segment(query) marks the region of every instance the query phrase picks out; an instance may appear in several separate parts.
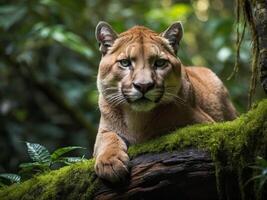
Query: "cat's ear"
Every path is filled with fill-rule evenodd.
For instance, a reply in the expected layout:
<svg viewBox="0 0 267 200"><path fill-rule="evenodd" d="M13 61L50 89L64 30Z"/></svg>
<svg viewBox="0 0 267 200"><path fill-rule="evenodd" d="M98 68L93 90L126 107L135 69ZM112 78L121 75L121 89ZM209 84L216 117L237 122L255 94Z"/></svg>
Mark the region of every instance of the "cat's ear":
<svg viewBox="0 0 267 200"><path fill-rule="evenodd" d="M172 24L162 33L159 35L165 38L169 41L169 43L173 49L176 55L177 53L180 41L182 39L183 33L183 27L180 21L177 21Z"/></svg>
<svg viewBox="0 0 267 200"><path fill-rule="evenodd" d="M100 21L96 27L95 34L96 38L99 43L99 49L102 53L102 55L105 55L107 53L108 49L108 48L112 46L114 42L117 38L118 37L117 34L108 23L101 21Z"/></svg>

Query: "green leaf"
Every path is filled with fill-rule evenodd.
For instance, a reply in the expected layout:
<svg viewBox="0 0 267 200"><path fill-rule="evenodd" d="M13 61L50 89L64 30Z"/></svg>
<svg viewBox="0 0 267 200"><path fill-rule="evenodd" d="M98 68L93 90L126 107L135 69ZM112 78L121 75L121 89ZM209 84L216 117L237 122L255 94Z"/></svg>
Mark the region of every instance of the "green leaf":
<svg viewBox="0 0 267 200"><path fill-rule="evenodd" d="M57 162L61 162L66 164L67 165L74 164L72 163L82 162L86 160L84 157L62 157L62 158L57 160Z"/></svg>
<svg viewBox="0 0 267 200"><path fill-rule="evenodd" d="M33 161L42 163L47 162L51 162L51 157L49 152L45 147L41 145L36 143L32 143L26 142L27 148L28 153L29 155Z"/></svg>
<svg viewBox="0 0 267 200"><path fill-rule="evenodd" d="M265 184L267 180L267 161L263 158L258 156L256 159L256 165L251 166L249 167L258 171L258 175L254 176L247 181L246 184L246 186L249 182L253 181L258 180L257 192L258 191L259 193L262 189L262 188Z"/></svg>
<svg viewBox="0 0 267 200"><path fill-rule="evenodd" d="M178 4L173 4L172 6L168 7L157 8L151 9L145 14L145 17L147 21L151 21L164 22L165 24L169 24L175 21L178 19L183 21L187 19L187 18L192 12L193 11L191 7L187 4L184 4L180 3Z"/></svg>
<svg viewBox="0 0 267 200"><path fill-rule="evenodd" d="M87 58L92 58L94 54L92 50L86 42L78 35L70 31L67 31L65 27L61 25L47 26L43 23L38 23L33 27L32 32L40 39L52 39L62 45L86 57Z"/></svg>
<svg viewBox="0 0 267 200"><path fill-rule="evenodd" d="M258 188L259 193L261 190L262 192L263 187L265 184L267 180L267 176L263 176L265 177L261 178Z"/></svg>
<svg viewBox="0 0 267 200"><path fill-rule="evenodd" d="M19 173L24 175L26 174L32 176L34 174L42 172L49 170L50 170L50 163L46 162L47 163L32 162L34 163L23 163L18 166L21 168L21 169Z"/></svg>
<svg viewBox="0 0 267 200"><path fill-rule="evenodd" d="M31 163L23 163L18 166L21 168L29 168L27 169L35 168L39 168L48 167L49 166L48 163L41 163L37 162L33 162Z"/></svg>
<svg viewBox="0 0 267 200"><path fill-rule="evenodd" d="M68 146L70 147L66 147L60 148L53 152L51 156L52 161L54 161L61 157L63 155L71 151L78 149L85 149L85 148L78 146Z"/></svg>
<svg viewBox="0 0 267 200"><path fill-rule="evenodd" d="M8 180L12 183L20 183L21 179L21 177L19 175L10 173L2 173L1 175L0 173L0 177Z"/></svg>
<svg viewBox="0 0 267 200"><path fill-rule="evenodd" d="M267 168L267 161L263 158L259 156L256 158L256 162L257 166L258 166L262 167Z"/></svg>
<svg viewBox="0 0 267 200"><path fill-rule="evenodd" d="M10 5L0 6L0 27L2 27L6 30L10 28L10 27L21 19L23 18L26 13L27 9L25 8L27 7L17 6Z"/></svg>

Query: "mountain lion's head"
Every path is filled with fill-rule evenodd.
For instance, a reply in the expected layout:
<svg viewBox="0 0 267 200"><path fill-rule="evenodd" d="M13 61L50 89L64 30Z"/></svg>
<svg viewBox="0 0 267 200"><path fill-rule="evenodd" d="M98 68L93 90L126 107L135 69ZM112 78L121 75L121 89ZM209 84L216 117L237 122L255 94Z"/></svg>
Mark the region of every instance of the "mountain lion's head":
<svg viewBox="0 0 267 200"><path fill-rule="evenodd" d="M183 34L182 26L180 22L173 23L167 30L160 34L158 34L147 28L140 26L136 26L118 35L107 22L100 22L96 28L96 37L99 44L102 57L99 67L98 78L97 83L100 94L109 103L114 106L125 106L136 111L148 111L161 104L177 101L179 98L177 94L180 88L181 78L181 63L176 57L178 46Z"/></svg>

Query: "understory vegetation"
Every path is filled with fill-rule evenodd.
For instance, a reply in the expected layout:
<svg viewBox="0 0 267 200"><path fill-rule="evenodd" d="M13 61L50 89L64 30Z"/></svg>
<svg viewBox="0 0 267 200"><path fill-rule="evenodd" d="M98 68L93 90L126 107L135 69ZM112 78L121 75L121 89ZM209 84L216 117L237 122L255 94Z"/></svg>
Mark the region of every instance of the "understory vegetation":
<svg viewBox="0 0 267 200"><path fill-rule="evenodd" d="M65 165L69 165L78 162L82 162L86 160L84 156L80 157L69 157L64 155L76 149L85 149L78 146L71 146L60 148L56 150L50 154L48 150L43 146L39 144L26 142L27 150L28 154L32 161L27 163L21 163L19 166L20 169L19 174L9 173L0 173L0 187L3 187L13 183L19 183L33 177L34 176L46 172L57 169Z"/></svg>

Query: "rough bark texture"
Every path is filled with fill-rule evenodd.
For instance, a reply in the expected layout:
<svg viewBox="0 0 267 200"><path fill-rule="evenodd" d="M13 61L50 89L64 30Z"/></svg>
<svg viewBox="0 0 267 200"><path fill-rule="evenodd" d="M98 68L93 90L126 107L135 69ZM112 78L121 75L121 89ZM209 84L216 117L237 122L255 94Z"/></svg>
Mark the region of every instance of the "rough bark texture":
<svg viewBox="0 0 267 200"><path fill-rule="evenodd" d="M252 110L233 121L229 122L199 125L191 126L178 130L173 133L148 142L130 147L128 152L132 160L132 166L130 182L121 185L117 187L113 184L104 183L96 177L93 167L94 165L94 160L90 160L85 162L75 164L42 174L20 184L15 184L9 187L0 189L0 200L16 200L20 199L27 200L69 200L78 199L82 200L95 199L177 199L181 200L200 199L216 199L239 200L237 199L251 200L256 199L255 182L246 183L253 175L253 170L247 166L255 163L256 156L267 157L267 100L264 100L258 104L254 106ZM267 195L262 195L262 200Z"/></svg>
<svg viewBox="0 0 267 200"><path fill-rule="evenodd" d="M131 181L115 187L103 183L96 193L95 200L122 199L175 199L179 196L179 199L212 200L218 199L216 184L215 169L214 165L209 153L200 150L192 149L181 151L168 152L157 154L147 154L139 156L131 161L132 168L131 171Z"/></svg>
<svg viewBox="0 0 267 200"><path fill-rule="evenodd" d="M266 94L267 94L267 0L236 0L236 4L237 10L236 9L237 16L237 20L238 24L241 20L240 15L241 12L245 18L244 28L241 34L238 27L237 25L237 63L234 69L234 73L237 72L239 59L240 46L244 37L245 30L246 24L249 24L250 29L252 37L252 50L253 56L252 54L251 76L249 94L249 99L248 106L250 107L252 102L252 98L256 91L256 87L258 80L258 75L260 71L260 82Z"/></svg>
<svg viewBox="0 0 267 200"><path fill-rule="evenodd" d="M265 92L267 93L267 0L255 0L253 4L254 13L253 17L254 17L255 24L256 36L258 41L259 49L259 64L261 72L261 83Z"/></svg>

